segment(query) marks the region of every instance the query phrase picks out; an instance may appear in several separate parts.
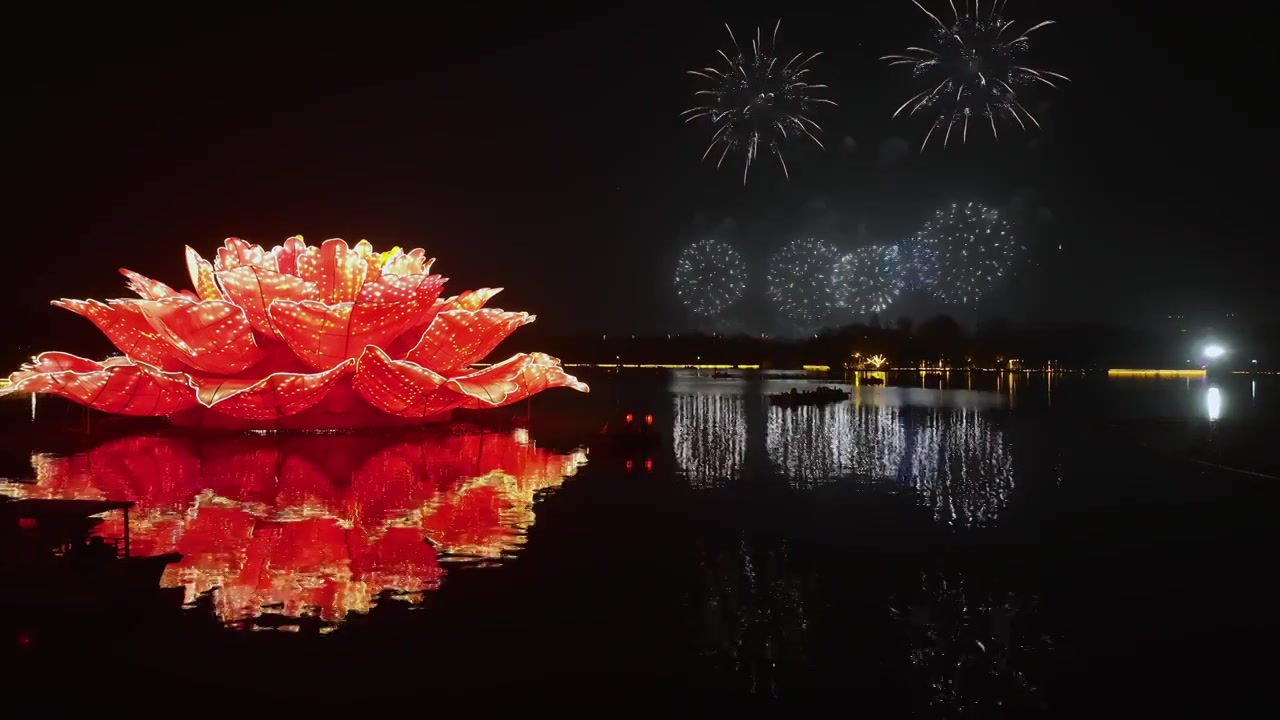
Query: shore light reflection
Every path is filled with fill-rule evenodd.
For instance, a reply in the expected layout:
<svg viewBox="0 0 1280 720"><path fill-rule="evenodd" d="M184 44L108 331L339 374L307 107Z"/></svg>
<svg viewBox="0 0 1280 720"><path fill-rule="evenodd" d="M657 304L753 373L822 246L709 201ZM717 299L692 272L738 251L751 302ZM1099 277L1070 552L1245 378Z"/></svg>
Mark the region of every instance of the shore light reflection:
<svg viewBox="0 0 1280 720"><path fill-rule="evenodd" d="M1216 421L1220 419L1222 410L1222 401L1220 388L1211 386L1206 390L1205 401L1207 416L1210 421Z"/></svg>

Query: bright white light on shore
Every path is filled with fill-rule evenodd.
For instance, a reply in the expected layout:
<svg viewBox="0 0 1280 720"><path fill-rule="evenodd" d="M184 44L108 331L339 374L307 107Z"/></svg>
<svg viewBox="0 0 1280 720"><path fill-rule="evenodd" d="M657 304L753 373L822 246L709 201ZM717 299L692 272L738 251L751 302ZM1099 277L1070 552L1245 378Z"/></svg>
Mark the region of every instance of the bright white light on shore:
<svg viewBox="0 0 1280 720"><path fill-rule="evenodd" d="M1204 352L1205 357L1212 359L1219 358L1225 354L1225 350L1221 345L1212 344L1205 347Z"/></svg>

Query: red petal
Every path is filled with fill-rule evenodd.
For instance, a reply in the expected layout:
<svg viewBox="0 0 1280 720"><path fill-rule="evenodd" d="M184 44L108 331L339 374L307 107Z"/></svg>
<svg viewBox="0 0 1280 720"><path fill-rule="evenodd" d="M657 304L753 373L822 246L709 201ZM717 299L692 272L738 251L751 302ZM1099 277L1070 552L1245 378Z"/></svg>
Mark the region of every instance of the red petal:
<svg viewBox="0 0 1280 720"><path fill-rule="evenodd" d="M144 299L157 300L172 297L180 297L184 296L195 297L190 291L179 292L166 284L149 278L127 269L121 268L119 272L129 279L128 288Z"/></svg>
<svg viewBox="0 0 1280 720"><path fill-rule="evenodd" d="M145 363L170 371L183 369L184 365L168 344L146 319L136 305L123 301L111 301L108 305L95 300L86 301L65 299L51 302L51 304L74 312L93 322L119 350L134 361Z"/></svg>
<svg viewBox="0 0 1280 720"><path fill-rule="evenodd" d="M475 373L443 381L440 375L411 362L394 360L376 347L368 347L357 363L352 385L371 405L387 413L404 417L426 417L458 408L480 408L497 407L520 401L543 390L555 387L568 387L584 392L589 390L587 386L562 371L558 360L542 354L519 355Z"/></svg>
<svg viewBox="0 0 1280 720"><path fill-rule="evenodd" d="M535 317L523 312L506 312L497 309L465 310L457 309L438 313L420 341L407 355L405 359L442 372L462 369L483 359L517 328L533 321Z"/></svg>
<svg viewBox="0 0 1280 720"><path fill-rule="evenodd" d="M439 313L454 309L477 310L483 307L492 297L501 292L502 288L483 288L476 290L468 291L444 300L436 300L431 308L419 315L415 322L390 344L385 346L392 357L402 358L421 341L426 330Z"/></svg>
<svg viewBox="0 0 1280 720"><path fill-rule="evenodd" d="M260 361L266 354L257 347L251 327L242 308L225 301L196 302L185 298L170 298L156 301L134 301L150 324L174 349L176 355L193 368L215 374L235 374L243 371Z"/></svg>
<svg viewBox="0 0 1280 720"><path fill-rule="evenodd" d="M464 398L457 406L472 409L503 406L517 402L547 389L558 387L567 387L583 392L589 392L588 386L562 371L559 360L541 353L515 355L507 360L471 374L448 380L442 390L456 392Z"/></svg>
<svg viewBox="0 0 1280 720"><path fill-rule="evenodd" d="M375 252L371 244L365 239L361 239L352 250L354 252L363 259L366 265L365 279L370 280L380 277L381 269L381 256Z"/></svg>
<svg viewBox="0 0 1280 720"><path fill-rule="evenodd" d="M349 372L354 361L349 361L324 372L311 374L277 373L257 381L233 379L213 379L199 381L198 396L201 403L221 413L238 418L252 420L265 420L297 414L311 408L321 401L336 382Z"/></svg>
<svg viewBox="0 0 1280 720"><path fill-rule="evenodd" d="M433 409L428 401L436 395L436 390L445 382L445 378L427 369L414 364L392 359L378 347L369 346L357 361L351 384L365 400L375 407L390 414L407 417L432 415L450 408Z"/></svg>
<svg viewBox="0 0 1280 720"><path fill-rule="evenodd" d="M421 265L423 274L429 273L431 268L435 261L435 258L427 258L424 250L420 248L416 248L406 255L414 262Z"/></svg>
<svg viewBox="0 0 1280 720"><path fill-rule="evenodd" d="M67 372L85 373L99 370L104 367L131 364L127 358L118 357L99 362L83 358L67 353L52 351L42 353L34 357L31 362L24 363L19 370L10 376L10 381L16 384L31 376L48 373Z"/></svg>
<svg viewBox="0 0 1280 720"><path fill-rule="evenodd" d="M415 301L421 307L431 307L441 291L446 279L438 275L422 275L396 276L383 276L376 280L364 283L356 299L357 302L378 302L389 303Z"/></svg>
<svg viewBox="0 0 1280 720"><path fill-rule="evenodd" d="M218 249L214 266L217 271L229 270L246 265L260 267L274 271L279 269L274 255L265 251L261 246L249 243L239 238L227 238L224 243L224 247Z"/></svg>
<svg viewBox="0 0 1280 720"><path fill-rule="evenodd" d="M219 300L224 299L214 280L214 272L212 264L205 260L191 247L187 246L186 251L187 266L193 286L200 300Z"/></svg>
<svg viewBox="0 0 1280 720"><path fill-rule="evenodd" d="M272 254L276 256L278 265L278 271L285 274L297 275L297 259L306 252L307 248L302 236L292 236L286 240L282 246L277 246L272 249Z"/></svg>
<svg viewBox="0 0 1280 720"><path fill-rule="evenodd" d="M367 276L368 263L361 254L348 248L346 242L340 239L331 239L325 241L319 248L313 247L297 259L298 275L304 279L315 283L318 288L320 301L331 305L355 300Z"/></svg>
<svg viewBox="0 0 1280 720"><path fill-rule="evenodd" d="M270 320L267 310L275 300L288 300L292 301L315 300L318 296L318 290L315 284L294 275L284 274L251 266L242 266L233 270L218 272L217 276L228 299L243 309L250 323L254 329L269 336L279 336Z"/></svg>
<svg viewBox="0 0 1280 720"><path fill-rule="evenodd" d="M313 301L294 302L281 300L275 302L268 308L271 321L278 334L295 354L310 366L320 370L325 370L360 354L366 345L382 346L403 332L405 325L414 319L420 306L415 302L397 303L345 303L329 305Z"/></svg>
<svg viewBox="0 0 1280 720"><path fill-rule="evenodd" d="M495 296L501 292L504 288L481 288L476 290L466 291L445 301L447 306L444 310L458 309L475 311L482 308Z"/></svg>
<svg viewBox="0 0 1280 720"><path fill-rule="evenodd" d="M39 356L12 377L14 384L4 391L55 394L104 412L136 416L165 416L197 405L195 392L186 373L167 373L146 365L135 365L121 359L98 363L64 353L50 352Z"/></svg>
<svg viewBox="0 0 1280 720"><path fill-rule="evenodd" d="M426 259L424 250L419 248L411 251L408 255L398 252L381 265L381 276L400 276L423 275L428 273L435 259Z"/></svg>

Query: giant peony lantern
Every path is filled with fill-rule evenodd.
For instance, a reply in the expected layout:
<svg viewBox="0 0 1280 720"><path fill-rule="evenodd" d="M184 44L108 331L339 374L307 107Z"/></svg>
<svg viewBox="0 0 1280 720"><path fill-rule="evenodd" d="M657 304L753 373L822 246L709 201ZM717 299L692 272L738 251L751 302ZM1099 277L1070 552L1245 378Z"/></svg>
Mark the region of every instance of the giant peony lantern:
<svg viewBox="0 0 1280 720"><path fill-rule="evenodd" d="M187 247L187 265L195 291L179 290L127 270L121 270L140 299L59 300L52 303L90 319L124 355L97 362L61 352L43 352L12 375L0 395L18 392L55 394L108 413L136 416L167 416L177 425L226 429L345 429L446 420L454 408L481 409L512 404L548 388L569 387L586 393L588 387L563 371L558 360L540 353L521 354L482 368L474 367L515 329L534 320L531 314L483 307L500 289L484 288L439 300L445 278L429 273L432 262L422 249L376 253L366 240L351 247L338 238L310 247L297 235L268 251L237 238L227 239L212 264Z"/></svg>

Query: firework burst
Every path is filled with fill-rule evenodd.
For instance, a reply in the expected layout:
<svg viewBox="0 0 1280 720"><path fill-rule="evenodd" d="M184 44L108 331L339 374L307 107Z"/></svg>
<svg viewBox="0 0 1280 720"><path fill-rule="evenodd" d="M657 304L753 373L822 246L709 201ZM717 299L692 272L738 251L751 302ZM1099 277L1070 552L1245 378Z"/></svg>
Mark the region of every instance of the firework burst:
<svg viewBox="0 0 1280 720"><path fill-rule="evenodd" d="M836 248L823 241L810 238L794 240L773 257L768 275L769 296L783 315L805 329L816 328L828 319L835 305L833 286L833 273L839 256Z"/></svg>
<svg viewBox="0 0 1280 720"><path fill-rule="evenodd" d="M927 223L920 236L922 242L932 245L936 254L936 280L933 284L934 294L948 304L969 305L977 303L996 283L1013 269L1014 264L1025 248L1016 241L1011 225L997 211L976 203L968 203L937 211L934 219Z"/></svg>
<svg viewBox="0 0 1280 720"><path fill-rule="evenodd" d="M925 88L900 106L893 116L923 114L934 118L920 150L926 148L934 133L945 127L943 146L948 144L954 132L959 132L962 142L967 141L971 121L989 125L993 136L998 138L997 120L1011 119L1026 131L1028 121L1038 128L1039 122L1020 101L1019 91L1036 84L1056 87L1055 81L1069 81L1064 75L1028 66L1025 57L1030 50L1030 34L1056 22L1044 21L1020 33L1012 29L1015 22L1004 18L1005 0L990 0L985 10L980 0L962 0L963 11L956 8L956 0L949 0L955 23L948 25L916 0L912 0L930 19L933 25L933 47L908 47L905 53L883 57L891 66L904 65L911 67L914 78L922 82Z"/></svg>
<svg viewBox="0 0 1280 720"><path fill-rule="evenodd" d="M833 278L835 298L838 307L845 308L858 315L863 315L882 312L890 306L902 289L902 282L897 272L898 248L894 246L867 246L847 254L836 263Z"/></svg>
<svg viewBox="0 0 1280 720"><path fill-rule="evenodd" d="M937 242L920 235L915 235L897 244L896 249L894 270L897 283L902 291L911 291L932 290L938 279L939 255Z"/></svg>
<svg viewBox="0 0 1280 720"><path fill-rule="evenodd" d="M713 239L705 239L687 246L682 252L677 262L675 277L676 292L686 307L696 315L713 318L718 317L739 301L745 293L747 272L743 258L732 245Z"/></svg>
<svg viewBox="0 0 1280 720"><path fill-rule="evenodd" d="M733 56L717 50L726 68L706 67L686 72L711 82L712 87L695 91L697 104L682 113L686 123L707 118L715 131L702 157L703 161L719 147L718 168L731 151L743 154L743 183L760 151L775 155L788 179L790 175L782 152L785 142L807 138L823 148L816 135L822 128L808 116L815 107L823 104L835 106L836 102L814 95L828 86L809 82L810 63L822 53L798 53L784 63L776 53L779 19L767 48L764 44L759 29L746 52L740 47L731 29L725 25L733 45Z"/></svg>

